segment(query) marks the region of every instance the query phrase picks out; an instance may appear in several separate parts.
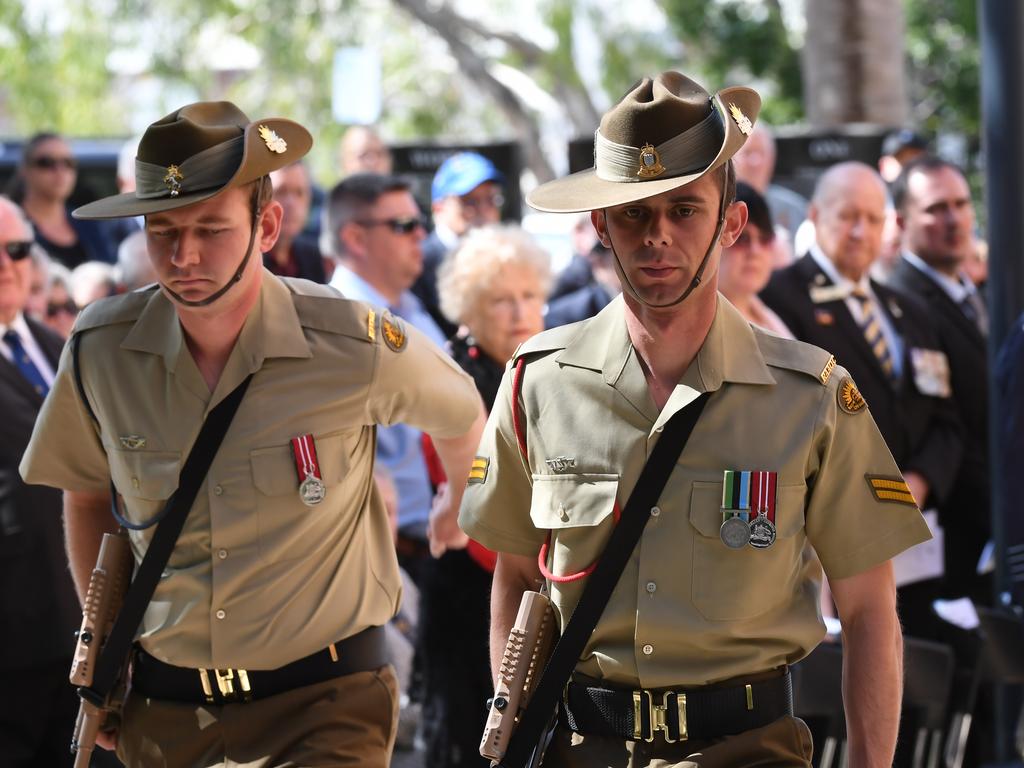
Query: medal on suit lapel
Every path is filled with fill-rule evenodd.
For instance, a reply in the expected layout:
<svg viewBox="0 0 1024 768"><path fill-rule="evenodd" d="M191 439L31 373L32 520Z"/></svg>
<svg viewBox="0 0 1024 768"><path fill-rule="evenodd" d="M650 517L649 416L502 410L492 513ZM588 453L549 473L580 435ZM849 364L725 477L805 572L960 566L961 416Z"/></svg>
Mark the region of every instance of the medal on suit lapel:
<svg viewBox="0 0 1024 768"><path fill-rule="evenodd" d="M323 482L317 456L314 438L310 433L292 439L291 444L295 460L299 483L299 496L302 502L308 506L316 506L324 500L326 493L326 488Z"/></svg>

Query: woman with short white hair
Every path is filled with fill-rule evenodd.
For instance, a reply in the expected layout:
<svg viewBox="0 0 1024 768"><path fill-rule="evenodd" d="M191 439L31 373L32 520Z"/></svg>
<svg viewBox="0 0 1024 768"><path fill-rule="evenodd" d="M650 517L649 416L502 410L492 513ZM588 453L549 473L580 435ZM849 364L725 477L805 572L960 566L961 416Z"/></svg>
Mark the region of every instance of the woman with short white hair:
<svg viewBox="0 0 1024 768"><path fill-rule="evenodd" d="M489 604L494 554L471 541L466 550L450 550L423 568L418 652L423 664L423 722L427 765L442 765L448 768L486 768L489 762L479 756L478 747L488 710L481 704L494 694L488 654ZM551 283L549 256L521 229L513 226L493 226L470 231L457 251L449 255L440 268L438 284L441 310L461 330L449 343L451 355L473 377L488 410L492 407L505 366L520 344L543 329L543 309Z"/></svg>

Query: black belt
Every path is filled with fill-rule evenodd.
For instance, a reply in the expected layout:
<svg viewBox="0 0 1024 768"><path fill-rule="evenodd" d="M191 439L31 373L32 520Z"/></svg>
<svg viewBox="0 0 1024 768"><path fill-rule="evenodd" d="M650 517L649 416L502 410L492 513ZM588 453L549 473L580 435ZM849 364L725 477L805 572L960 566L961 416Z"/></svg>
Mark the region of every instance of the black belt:
<svg viewBox="0 0 1024 768"><path fill-rule="evenodd" d="M695 689L640 691L609 689L572 682L568 686L560 710L560 722L574 732L632 740L652 741L660 730L667 742L688 740L705 741L765 726L785 715L793 713L792 680L786 668L775 677L746 684L704 687Z"/></svg>
<svg viewBox="0 0 1024 768"><path fill-rule="evenodd" d="M388 663L384 627L370 627L327 648L273 670L215 669L191 669L163 663L137 646L133 658L131 685L132 691L149 698L173 702L203 704L226 704L266 698L284 692L350 674L378 669Z"/></svg>

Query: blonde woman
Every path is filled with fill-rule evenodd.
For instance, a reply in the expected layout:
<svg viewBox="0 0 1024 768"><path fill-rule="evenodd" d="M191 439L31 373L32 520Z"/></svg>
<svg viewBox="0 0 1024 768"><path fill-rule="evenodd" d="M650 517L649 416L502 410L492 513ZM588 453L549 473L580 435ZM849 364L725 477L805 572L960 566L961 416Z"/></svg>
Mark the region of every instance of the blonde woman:
<svg viewBox="0 0 1024 768"><path fill-rule="evenodd" d="M493 693L488 654L489 604L494 554L471 541L467 550L450 550L423 569L418 653L423 667L423 725L427 751L426 764L455 768L490 764L477 753L487 713L483 704ZM517 226L493 226L470 231L458 250L447 257L440 268L438 284L441 310L461 331L449 341L452 356L474 379L487 408L492 407L506 362L522 342L544 329L543 309L551 282L548 256ZM443 479L432 471L435 483Z"/></svg>

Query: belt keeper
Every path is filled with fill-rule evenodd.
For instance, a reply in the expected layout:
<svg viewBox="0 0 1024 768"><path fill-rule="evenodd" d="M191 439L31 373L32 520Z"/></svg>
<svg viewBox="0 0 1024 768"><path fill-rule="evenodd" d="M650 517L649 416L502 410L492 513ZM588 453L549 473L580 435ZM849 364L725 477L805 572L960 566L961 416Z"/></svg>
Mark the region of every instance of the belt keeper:
<svg viewBox="0 0 1024 768"><path fill-rule="evenodd" d="M752 687L750 684L746 684L745 688L746 696L746 707L748 711L753 710L753 700Z"/></svg>
<svg viewBox="0 0 1024 768"><path fill-rule="evenodd" d="M336 662L340 659L334 643L330 643L328 647L332 662Z"/></svg>

